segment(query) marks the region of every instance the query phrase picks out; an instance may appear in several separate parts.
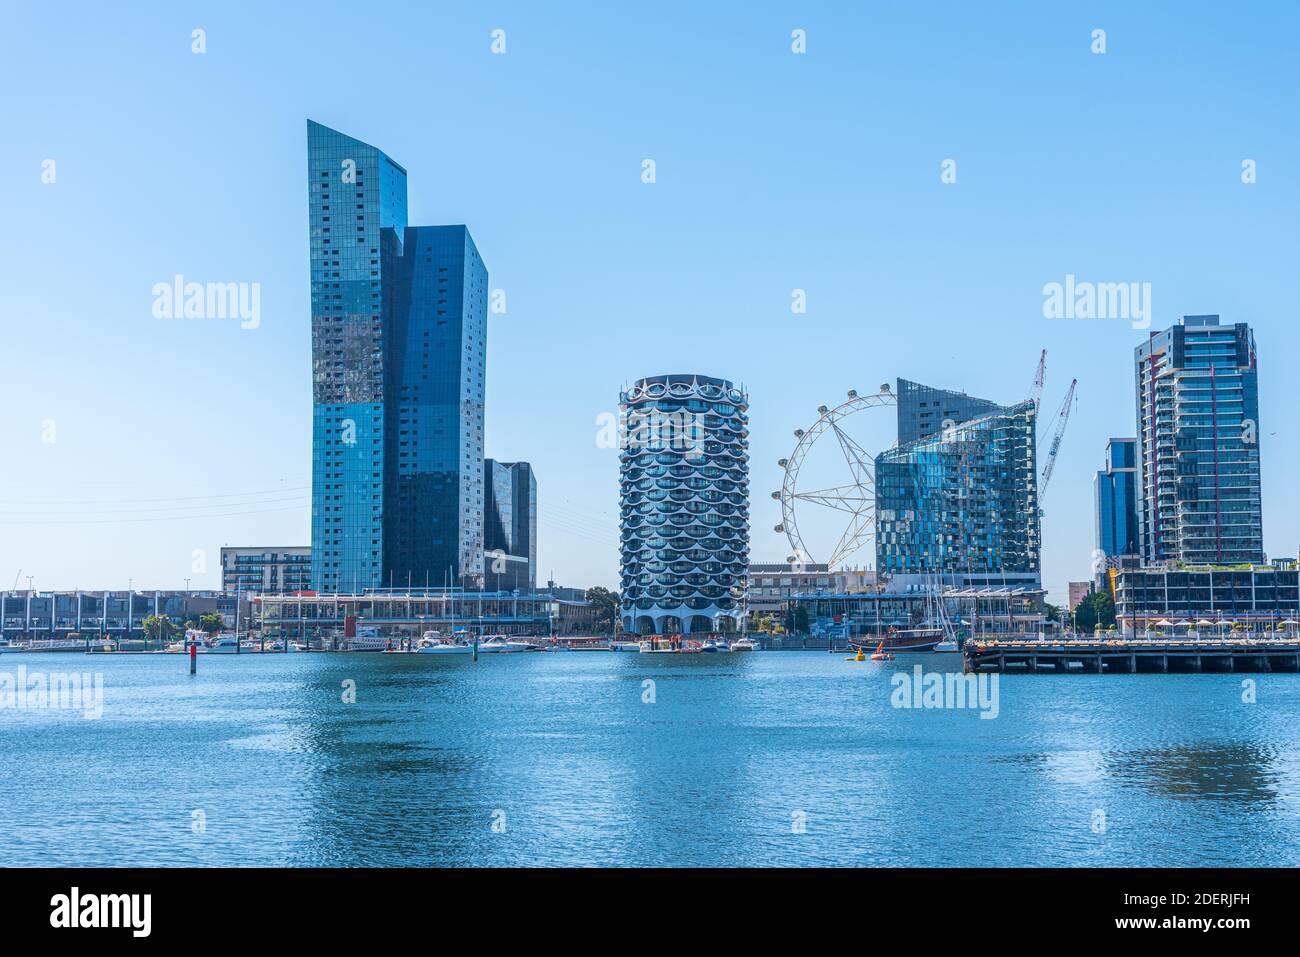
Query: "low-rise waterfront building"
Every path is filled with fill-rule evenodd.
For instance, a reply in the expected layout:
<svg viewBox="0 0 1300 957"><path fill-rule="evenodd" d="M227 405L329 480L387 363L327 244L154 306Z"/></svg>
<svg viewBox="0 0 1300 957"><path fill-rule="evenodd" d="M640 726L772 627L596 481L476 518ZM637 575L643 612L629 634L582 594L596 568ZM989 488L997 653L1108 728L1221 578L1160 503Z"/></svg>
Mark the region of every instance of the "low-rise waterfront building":
<svg viewBox="0 0 1300 957"><path fill-rule="evenodd" d="M222 589L229 593L282 593L311 589L311 550L310 546L261 546L257 547L221 547Z"/></svg>
<svg viewBox="0 0 1300 957"><path fill-rule="evenodd" d="M444 589L374 590L358 593L319 593L254 596L252 616L253 628L267 638L301 638L331 647L342 639L349 618L358 627L369 627L396 638L418 637L428 630L444 634L488 635L497 634L535 636L589 634L596 615L595 606L564 589L565 598L553 592L482 591L448 588Z"/></svg>
<svg viewBox="0 0 1300 957"><path fill-rule="evenodd" d="M153 615L166 615L174 624L182 625L189 620L197 621L203 614L220 613L227 628L234 628L237 622L248 623L250 607L249 597L212 591L158 590L31 590L15 590L0 594L0 635L12 641L63 639L78 637L126 639L143 637L143 621Z"/></svg>
<svg viewBox="0 0 1300 957"><path fill-rule="evenodd" d="M792 605L805 609L811 635L838 639L881 636L891 628L904 629L933 625L936 618L936 599L942 599L944 614L961 636L1037 633L1043 629L1046 618L1043 607L1045 594L1036 573L983 574L895 575L884 589L855 592L813 592L791 596Z"/></svg>
<svg viewBox="0 0 1300 957"><path fill-rule="evenodd" d="M789 602L794 595L816 592L857 592L875 588L876 574L870 569L843 569L832 572L825 563L784 563L752 563L748 569L747 607L752 622L758 615L784 620L789 610Z"/></svg>
<svg viewBox="0 0 1300 957"><path fill-rule="evenodd" d="M1237 566L1169 566L1120 570L1114 575L1117 624L1126 631L1144 631L1151 627L1196 629L1241 627L1255 631L1274 630L1279 625L1300 619L1300 572L1293 561L1277 565Z"/></svg>

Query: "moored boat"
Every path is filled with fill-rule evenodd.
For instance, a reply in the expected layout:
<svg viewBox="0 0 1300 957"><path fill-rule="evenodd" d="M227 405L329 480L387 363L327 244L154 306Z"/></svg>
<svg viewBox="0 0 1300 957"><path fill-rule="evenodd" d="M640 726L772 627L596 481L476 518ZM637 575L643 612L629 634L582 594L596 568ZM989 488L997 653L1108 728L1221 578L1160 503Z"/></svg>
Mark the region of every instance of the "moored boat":
<svg viewBox="0 0 1300 957"><path fill-rule="evenodd" d="M420 654L453 655L466 655L473 654L474 648L470 645L460 644L435 632L426 632L424 637L420 641L414 651Z"/></svg>
<svg viewBox="0 0 1300 957"><path fill-rule="evenodd" d="M872 649L873 645L883 643L883 649L890 652L903 653L933 652L946 636L943 628L891 629L881 637L873 640L859 639L849 641L849 645L854 648Z"/></svg>
<svg viewBox="0 0 1300 957"><path fill-rule="evenodd" d="M355 636L344 639L339 650L353 652L381 652L397 646L392 637L379 634L375 628L358 628Z"/></svg>
<svg viewBox="0 0 1300 957"><path fill-rule="evenodd" d="M479 643L478 649L480 653L516 653L534 650L534 646L528 642L513 640L504 635L491 635Z"/></svg>

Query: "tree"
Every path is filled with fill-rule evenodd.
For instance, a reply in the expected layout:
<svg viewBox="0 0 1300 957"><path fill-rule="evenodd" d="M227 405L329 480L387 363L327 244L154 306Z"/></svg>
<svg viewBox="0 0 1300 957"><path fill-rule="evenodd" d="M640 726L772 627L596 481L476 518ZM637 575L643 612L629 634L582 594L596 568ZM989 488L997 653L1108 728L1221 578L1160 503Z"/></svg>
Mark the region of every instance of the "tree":
<svg viewBox="0 0 1300 957"><path fill-rule="evenodd" d="M1090 633L1099 625L1104 629L1114 626L1116 622L1114 602L1107 590L1090 593L1080 602L1075 611L1075 621L1076 631Z"/></svg>
<svg viewBox="0 0 1300 957"><path fill-rule="evenodd" d="M218 612L204 613L200 616L199 625L202 630L209 635L215 634L221 631L224 627L224 617Z"/></svg>
<svg viewBox="0 0 1300 957"><path fill-rule="evenodd" d="M608 589L600 586L595 586L588 589L585 594L586 600L592 603L596 608L596 625L600 630L612 633L615 629L615 624L619 616L619 599L617 595Z"/></svg>
<svg viewBox="0 0 1300 957"><path fill-rule="evenodd" d="M172 622L168 615L151 615L143 620L142 627L145 635L149 640L170 638L180 632L180 626Z"/></svg>
<svg viewBox="0 0 1300 957"><path fill-rule="evenodd" d="M1056 622L1061 622L1061 611L1060 607L1050 603L1045 602L1043 606L1044 615L1047 621Z"/></svg>

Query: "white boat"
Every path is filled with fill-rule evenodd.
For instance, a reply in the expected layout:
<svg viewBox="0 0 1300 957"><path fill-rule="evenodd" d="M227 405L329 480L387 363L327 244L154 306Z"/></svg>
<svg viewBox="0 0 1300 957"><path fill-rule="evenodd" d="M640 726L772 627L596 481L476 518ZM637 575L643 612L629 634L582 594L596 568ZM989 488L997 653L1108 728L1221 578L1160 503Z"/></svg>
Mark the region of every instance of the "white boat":
<svg viewBox="0 0 1300 957"><path fill-rule="evenodd" d="M395 646L391 638L379 634L375 628L358 628L356 636L349 638L345 638L340 647L341 651L360 652L381 652Z"/></svg>
<svg viewBox="0 0 1300 957"><path fill-rule="evenodd" d="M204 649L208 654L235 654L240 652L240 642L232 635L220 636L211 644Z"/></svg>
<svg viewBox="0 0 1300 957"><path fill-rule="evenodd" d="M729 650L733 652L740 651L753 651L758 649L757 643L746 637L735 640L729 644Z"/></svg>
<svg viewBox="0 0 1300 957"><path fill-rule="evenodd" d="M0 638L0 653L9 652L13 652L21 650L16 646L11 644L11 642L6 638Z"/></svg>
<svg viewBox="0 0 1300 957"><path fill-rule="evenodd" d="M526 642L511 640L503 635L494 635L488 637L478 645L479 653L515 653L533 650L533 646Z"/></svg>
<svg viewBox="0 0 1300 957"><path fill-rule="evenodd" d="M472 654L474 649L471 645L458 644L449 639L440 637L436 638L425 638L420 641L414 653L425 654L448 655L467 655Z"/></svg>

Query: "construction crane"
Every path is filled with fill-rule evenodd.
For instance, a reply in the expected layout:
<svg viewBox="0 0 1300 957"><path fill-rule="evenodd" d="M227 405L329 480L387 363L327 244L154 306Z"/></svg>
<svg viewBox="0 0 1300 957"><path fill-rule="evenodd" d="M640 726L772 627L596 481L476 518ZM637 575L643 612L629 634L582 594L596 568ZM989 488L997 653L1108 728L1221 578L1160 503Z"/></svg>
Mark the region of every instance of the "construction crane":
<svg viewBox="0 0 1300 957"><path fill-rule="evenodd" d="M1050 445L1046 456L1046 460L1039 485L1038 496L1040 503L1044 495L1049 483L1060 446L1073 405L1077 383L1077 378L1072 381L1060 408L1052 421Z"/></svg>
<svg viewBox="0 0 1300 957"><path fill-rule="evenodd" d="M1039 361L1034 379L1030 397L1034 403L1036 411L1038 408L1044 387L1045 379L1045 366L1047 355L1047 350L1043 349L1041 353Z"/></svg>

